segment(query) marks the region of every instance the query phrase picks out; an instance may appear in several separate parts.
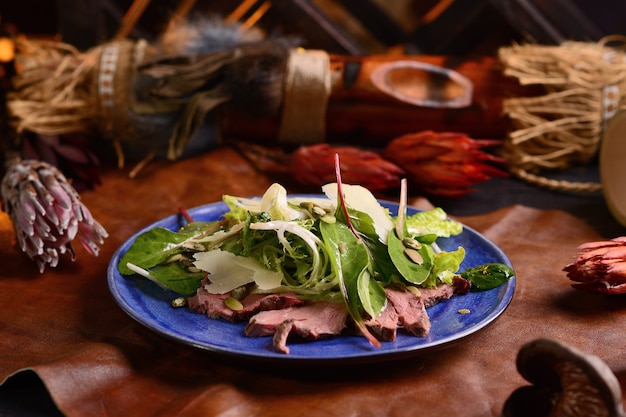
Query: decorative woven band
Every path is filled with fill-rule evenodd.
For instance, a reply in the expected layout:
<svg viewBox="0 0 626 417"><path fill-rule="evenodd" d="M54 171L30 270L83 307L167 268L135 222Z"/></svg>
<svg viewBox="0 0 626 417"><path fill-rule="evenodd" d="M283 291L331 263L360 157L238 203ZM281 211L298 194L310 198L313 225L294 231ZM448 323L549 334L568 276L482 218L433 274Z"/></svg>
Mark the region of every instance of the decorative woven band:
<svg viewBox="0 0 626 417"><path fill-rule="evenodd" d="M288 62L285 79L283 107L278 139L281 143L290 144L309 144L323 142L326 135L326 109L331 90L330 57L325 51L297 49L291 52Z"/></svg>
<svg viewBox="0 0 626 417"><path fill-rule="evenodd" d="M617 83L605 85L603 88L603 124L602 129L605 130L607 126L608 121L614 117L620 108L621 95L620 84L624 82L623 75L619 79ZM623 50L612 50L603 54L603 58L609 65L616 64L623 65L626 61L626 57L624 54ZM622 43L625 41L623 38Z"/></svg>
<svg viewBox="0 0 626 417"><path fill-rule="evenodd" d="M119 44L111 44L109 45L105 45L102 50L100 64L100 70L98 76L98 91L103 107L109 109L113 108L114 84L114 79L115 71L119 54Z"/></svg>
<svg viewBox="0 0 626 417"><path fill-rule="evenodd" d="M100 119L100 127L103 132L111 136L115 137L121 133L131 135L132 124L129 120L128 110L129 104L130 86L134 65L135 43L130 41L121 41L102 45L96 82L96 87L99 101Z"/></svg>

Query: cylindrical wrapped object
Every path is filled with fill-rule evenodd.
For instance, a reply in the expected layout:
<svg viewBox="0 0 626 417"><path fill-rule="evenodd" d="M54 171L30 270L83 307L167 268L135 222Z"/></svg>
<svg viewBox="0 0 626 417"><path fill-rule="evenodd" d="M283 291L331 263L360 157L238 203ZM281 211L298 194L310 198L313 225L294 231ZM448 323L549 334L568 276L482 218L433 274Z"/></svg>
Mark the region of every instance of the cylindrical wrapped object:
<svg viewBox="0 0 626 417"><path fill-rule="evenodd" d="M280 144L281 119L288 111L284 108L286 71L289 55L302 52L286 44L258 43L207 54L171 55L160 53L144 42L121 41L102 45L84 53L68 51L58 52L60 44L53 44L54 58L39 57L39 65L17 76L23 78L45 70L48 75L37 77L37 82L15 90L8 105L16 127L42 134L62 134L74 131L94 132L128 148L162 153L166 148L169 159L180 157L193 137L202 136L197 149L213 146L231 138L270 144ZM509 127L501 115L503 97L519 92L519 86L501 74L496 60L488 57L460 59L438 56L374 56L356 57L328 55L328 68L322 68L328 90L322 102L296 101L302 118L315 114L321 127L305 143L317 141L353 143L372 146L383 146L392 138L403 134L426 130L440 131L461 130L471 136L486 138L504 138ZM304 143L305 138L293 137L286 144L293 146ZM64 72L59 71L60 64L69 66ZM25 105L30 111L19 111Z"/></svg>
<svg viewBox="0 0 626 417"><path fill-rule="evenodd" d="M446 131L461 130L475 137L504 139L509 128L507 121L502 117L502 102L505 97L519 93L524 90L510 79L503 76L497 61L489 57L477 57L457 60L443 56L380 56L354 57L331 55L332 86L326 113L326 141L366 144L374 146L383 145L395 136L423 130ZM226 107L220 110L219 125L222 136L268 143L275 143L281 122L280 117L253 117L233 107ZM378 87L372 81L372 74L376 69L394 63L405 64L405 79L397 82L396 86L399 92L411 90L409 84L413 84L415 102L421 99L423 106L401 100ZM472 84L469 95L464 86L440 70L451 70L453 75L460 76ZM427 66L422 69L411 67L415 63L436 66L440 71L432 71ZM455 106L448 103L462 102L467 101L467 106Z"/></svg>

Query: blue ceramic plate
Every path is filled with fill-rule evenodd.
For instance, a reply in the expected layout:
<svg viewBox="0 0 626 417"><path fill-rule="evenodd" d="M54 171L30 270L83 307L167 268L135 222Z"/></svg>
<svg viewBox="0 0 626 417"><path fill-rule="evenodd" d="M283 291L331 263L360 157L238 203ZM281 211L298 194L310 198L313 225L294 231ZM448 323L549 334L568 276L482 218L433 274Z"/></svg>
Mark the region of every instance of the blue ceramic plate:
<svg viewBox="0 0 626 417"><path fill-rule="evenodd" d="M183 224L180 215L171 215L136 233L115 252L108 269L108 284L113 297L122 309L138 322L152 330L182 343L212 352L244 359L313 363L345 361L350 362L390 360L394 358L421 353L446 346L465 338L482 329L500 316L511 301L514 292L515 277L496 289L454 297L427 309L432 325L429 335L423 339L399 331L396 340L392 342L384 342L380 348L372 347L364 337L347 335L308 343L289 343L290 354L286 355L273 351L271 337L250 338L244 335L245 323L232 323L211 319L185 308L172 308L169 302L178 296L174 292L165 291L146 279L121 276L117 269L118 262L140 233L158 226L176 230ZM466 249L466 257L460 270L488 263L503 263L511 266L509 259L496 245L469 227L465 227L460 235L446 239L439 239L438 244L443 250L454 250L460 245ZM228 209L222 202L201 206L188 211L196 221L216 220ZM395 214L399 205L395 203L380 201ZM459 314L460 309L470 310L469 314ZM418 210L408 207L407 211L410 215Z"/></svg>

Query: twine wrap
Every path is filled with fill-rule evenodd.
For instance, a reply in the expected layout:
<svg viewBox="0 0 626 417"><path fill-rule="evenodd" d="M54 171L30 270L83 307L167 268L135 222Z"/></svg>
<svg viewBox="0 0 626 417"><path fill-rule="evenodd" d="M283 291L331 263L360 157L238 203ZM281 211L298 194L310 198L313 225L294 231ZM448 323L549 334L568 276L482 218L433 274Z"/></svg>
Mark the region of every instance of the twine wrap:
<svg viewBox="0 0 626 417"><path fill-rule="evenodd" d="M580 163L587 163L597 156L605 123L620 109L626 108L626 58L623 50L606 46L614 38L607 38L597 43L565 42L559 46L517 45L499 49L499 57L504 66L504 74L517 78L522 85L539 85L544 87L547 93L541 96L504 99L503 111L511 120L515 129L509 134L504 146L504 156L508 161L512 173L522 179L533 184L553 189L567 191L597 191L602 187L597 183L557 181L538 175L541 170L564 169Z"/></svg>
<svg viewBox="0 0 626 417"><path fill-rule="evenodd" d="M305 51L297 49L291 53L288 61L285 79L283 108L279 133L279 142L286 143L308 144L324 142L326 133L326 113L328 100L331 92L330 58L326 52L320 51Z"/></svg>

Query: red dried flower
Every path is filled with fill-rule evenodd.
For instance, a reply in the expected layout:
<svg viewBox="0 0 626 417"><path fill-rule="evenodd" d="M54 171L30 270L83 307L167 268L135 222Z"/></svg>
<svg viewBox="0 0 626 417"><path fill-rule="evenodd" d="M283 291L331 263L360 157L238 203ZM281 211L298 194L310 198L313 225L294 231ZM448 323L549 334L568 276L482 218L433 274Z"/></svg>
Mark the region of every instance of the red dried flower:
<svg viewBox="0 0 626 417"><path fill-rule="evenodd" d="M626 293L626 237L619 237L608 241L599 241L584 243L577 248L580 252L575 260L563 268L569 278L575 282L572 287L585 291L609 294L619 294Z"/></svg>
<svg viewBox="0 0 626 417"><path fill-rule="evenodd" d="M303 184L318 186L335 181L334 156L338 153L344 182L352 184L359 184L373 191L382 191L400 186L400 178L407 178L412 186L429 194L450 197L460 197L473 190L471 186L497 176L503 177L509 175L496 166L505 164L505 160L482 150L483 148L502 145L500 140L474 140L464 134L458 133L424 131L419 133L405 135L392 140L381 153L352 146L332 146L328 144L319 144L301 147L290 155L280 148L272 148L246 143L237 143L239 150L244 154L263 172L286 175Z"/></svg>
<svg viewBox="0 0 626 417"><path fill-rule="evenodd" d="M341 173L343 182L350 184L359 184L373 191L380 191L399 186L401 178L404 174L403 170L392 163L382 158L378 153L347 146L331 146L326 143L298 148L292 155L290 170L297 181L303 184L312 185L321 185L336 181L334 161L335 154L339 155Z"/></svg>
<svg viewBox="0 0 626 417"><path fill-rule="evenodd" d="M481 140L473 139L462 133L424 131L418 133L403 135L391 141L384 150L382 154L385 159L394 163L406 172L410 183L431 194L452 197L460 197L473 190L471 186L485 181L493 177L501 177L509 175L494 164L506 164L503 159L483 151L482 148L502 145L500 140Z"/></svg>

